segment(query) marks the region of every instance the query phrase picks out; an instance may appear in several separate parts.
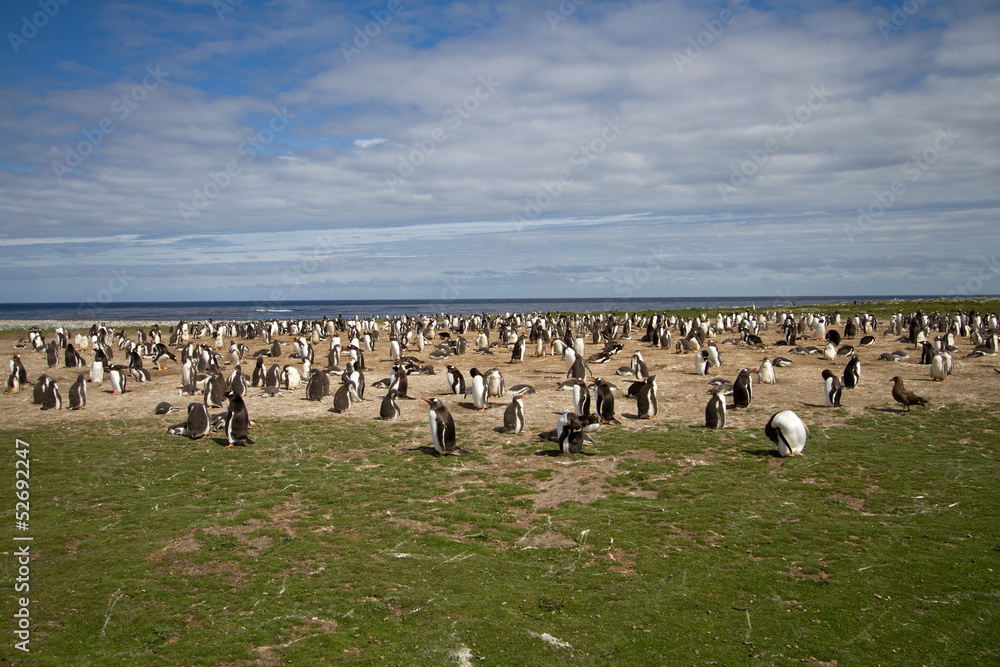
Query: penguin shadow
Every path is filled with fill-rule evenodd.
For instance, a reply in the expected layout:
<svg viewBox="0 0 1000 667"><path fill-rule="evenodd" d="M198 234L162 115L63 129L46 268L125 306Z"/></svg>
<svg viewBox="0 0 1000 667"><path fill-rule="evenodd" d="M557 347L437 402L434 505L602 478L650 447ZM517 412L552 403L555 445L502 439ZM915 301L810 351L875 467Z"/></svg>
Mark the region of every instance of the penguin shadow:
<svg viewBox="0 0 1000 667"><path fill-rule="evenodd" d="M748 454L758 458L773 458L782 459L780 452L776 449L747 449L743 450Z"/></svg>
<svg viewBox="0 0 1000 667"><path fill-rule="evenodd" d="M507 430L502 426L495 426L492 430L497 433L508 435L523 435L528 432L523 430L519 433L514 433Z"/></svg>
<svg viewBox="0 0 1000 667"><path fill-rule="evenodd" d="M868 409L879 412L889 414L905 414L907 411L901 408L883 407L878 407L868 406Z"/></svg>
<svg viewBox="0 0 1000 667"><path fill-rule="evenodd" d="M457 405L463 408L476 411L481 411L471 402L458 402ZM483 411L491 409L494 406L487 404Z"/></svg>
<svg viewBox="0 0 1000 667"><path fill-rule="evenodd" d="M799 403L804 407L819 408L824 408L829 407L825 404L821 404L807 403L803 401ZM842 405L838 407L847 407L842 404Z"/></svg>
<svg viewBox="0 0 1000 667"><path fill-rule="evenodd" d="M465 449L459 448L440 457L433 446L416 446L418 447L408 448L407 451L419 452L437 458L445 458L448 456L458 456L469 453Z"/></svg>
<svg viewBox="0 0 1000 667"><path fill-rule="evenodd" d="M211 440L221 447L226 448L229 444L228 439L224 438L216 437L212 437ZM250 443L234 443L233 447L242 447L247 445Z"/></svg>
<svg viewBox="0 0 1000 667"><path fill-rule="evenodd" d="M543 449L535 452L535 456L540 456L551 457L555 458L558 457L565 456L560 449ZM579 455L584 456L593 456L597 454L591 452L580 452Z"/></svg>

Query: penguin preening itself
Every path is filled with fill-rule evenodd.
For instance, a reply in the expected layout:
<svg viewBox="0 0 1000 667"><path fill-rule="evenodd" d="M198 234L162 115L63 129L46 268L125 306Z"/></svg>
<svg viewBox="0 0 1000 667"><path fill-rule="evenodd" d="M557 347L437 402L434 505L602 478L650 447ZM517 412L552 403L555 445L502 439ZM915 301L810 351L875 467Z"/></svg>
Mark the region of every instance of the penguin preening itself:
<svg viewBox="0 0 1000 667"><path fill-rule="evenodd" d="M457 451L456 440L456 432L454 420L450 412L444 404L437 398L422 398L429 404L429 424L436 457L441 457Z"/></svg>
<svg viewBox="0 0 1000 667"><path fill-rule="evenodd" d="M860 362L858 356L854 355L845 367L842 383L845 388L849 389L853 389L857 387L860 379Z"/></svg>
<svg viewBox="0 0 1000 667"><path fill-rule="evenodd" d="M843 388L840 380L828 369L824 369L821 374L824 379L824 394L827 407L841 407L841 397Z"/></svg>
<svg viewBox="0 0 1000 667"><path fill-rule="evenodd" d="M519 434L524 431L525 421L523 407L524 395L514 395L511 402L505 410L503 417L503 432L511 434Z"/></svg>
<svg viewBox="0 0 1000 667"><path fill-rule="evenodd" d="M467 393L471 392L473 400L473 404L476 409L482 411L488 407L488 393L485 379L481 372L476 367L469 370L472 381L472 385Z"/></svg>
<svg viewBox="0 0 1000 667"><path fill-rule="evenodd" d="M229 401L225 419L225 430L228 443L226 449L235 445L255 444L248 434L250 421L245 403L241 396L230 391L222 394Z"/></svg>
<svg viewBox="0 0 1000 667"><path fill-rule="evenodd" d="M752 377L749 370L745 368L740 371L733 385L734 408L748 408L752 401Z"/></svg>
<svg viewBox="0 0 1000 667"><path fill-rule="evenodd" d="M382 400L380 407L380 419L385 420L395 420L400 416L401 412L400 408L396 401L398 390L390 388Z"/></svg>
<svg viewBox="0 0 1000 667"><path fill-rule="evenodd" d="M615 410L614 402L614 398L610 384L601 378L595 378L591 381L594 385L595 389L595 404L596 412L602 424L609 423L619 423L614 414Z"/></svg>
<svg viewBox="0 0 1000 667"><path fill-rule="evenodd" d="M705 420L707 428L717 429L721 429L725 427L726 419L726 404L724 396L725 390L725 385L717 385L713 391L705 410Z"/></svg>
<svg viewBox="0 0 1000 667"><path fill-rule="evenodd" d="M80 410L85 408L87 403L86 378L85 374L80 373L69 391L69 409L74 410Z"/></svg>
<svg viewBox="0 0 1000 667"><path fill-rule="evenodd" d="M655 419L657 412L657 405L656 392L657 388L655 375L649 375L642 384L637 393L637 398L638 418L651 420Z"/></svg>
<svg viewBox="0 0 1000 667"><path fill-rule="evenodd" d="M192 439L198 439L207 436L211 431L211 422L207 408L203 403L196 403L192 402L187 405L187 420L186 424L187 432L187 436Z"/></svg>
<svg viewBox="0 0 1000 667"><path fill-rule="evenodd" d="M771 416L764 429L766 437L778 446L779 455L783 457L793 456L801 456L809 434L809 429L794 412L788 410L778 412Z"/></svg>

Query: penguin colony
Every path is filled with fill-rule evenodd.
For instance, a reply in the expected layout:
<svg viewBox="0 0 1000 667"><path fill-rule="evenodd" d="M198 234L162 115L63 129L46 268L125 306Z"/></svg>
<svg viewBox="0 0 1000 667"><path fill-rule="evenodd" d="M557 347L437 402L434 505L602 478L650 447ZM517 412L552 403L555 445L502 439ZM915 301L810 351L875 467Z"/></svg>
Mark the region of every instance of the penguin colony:
<svg viewBox="0 0 1000 667"><path fill-rule="evenodd" d="M94 396L124 399L141 392L158 414L186 411L186 421L168 428L168 433L198 440L216 432L219 445L253 445L251 415L256 401L298 399L332 413L347 412L360 403L375 400L379 420L415 419L414 398L423 398L435 456L461 453L460 443L475 443L475 426L463 429L463 417L473 411L496 416L496 431L515 436L533 432L564 454L578 454L593 443L600 428L631 426L670 415L677 374L708 376L703 426L726 428L727 417L753 410L758 399L814 358L814 388L788 407L849 407L851 392L865 381L862 366L895 366L893 381L885 381L884 395L899 405L899 412L948 400L945 396L920 397L902 382L945 383L955 370L957 359L997 356L1000 331L995 313L898 313L883 323L864 313L850 316L747 311L689 318L663 314L623 316L604 314L572 316L546 314L462 315L243 322L181 322L176 325L128 330L95 325L82 334L57 328L49 341L37 328L14 347L5 388L7 395L32 389L32 401L45 411L92 410ZM540 390L566 389L562 413L531 414L533 385L506 386L508 377L551 354L561 359L564 372L542 381ZM765 433L783 456L801 455L808 429L793 410L779 410L766 420ZM696 360L687 372L658 368L650 348ZM760 353L752 367L739 370L724 364L727 346ZM177 380L173 407L153 380L166 376ZM863 352L878 341L898 344L899 349L878 356ZM369 384L364 375L390 363L389 377ZM38 376L30 378L21 356L28 357ZM411 392L409 377L421 376L417 395ZM366 399L366 389L378 394Z"/></svg>

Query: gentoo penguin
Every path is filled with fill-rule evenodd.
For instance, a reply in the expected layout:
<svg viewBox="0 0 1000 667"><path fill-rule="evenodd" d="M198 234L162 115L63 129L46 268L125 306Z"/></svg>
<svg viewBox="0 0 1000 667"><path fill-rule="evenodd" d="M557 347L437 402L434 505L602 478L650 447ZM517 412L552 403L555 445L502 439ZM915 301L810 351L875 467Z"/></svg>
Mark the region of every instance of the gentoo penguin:
<svg viewBox="0 0 1000 667"><path fill-rule="evenodd" d="M457 450L455 423L451 414L445 405L438 398L423 398L429 405L429 424L436 457L444 456Z"/></svg>
<svg viewBox="0 0 1000 667"><path fill-rule="evenodd" d="M480 411L485 410L488 406L488 393L485 378L481 372L476 368L471 368L470 375L472 384L467 393L471 392L473 400L473 405Z"/></svg>
<svg viewBox="0 0 1000 667"><path fill-rule="evenodd" d="M402 355L402 348L400 343L398 339L394 336L390 336L389 344L390 352L390 358L395 361L399 359Z"/></svg>
<svg viewBox="0 0 1000 667"><path fill-rule="evenodd" d="M787 410L778 412L771 416L764 429L766 437L779 446L779 455L783 457L793 456L801 456L807 439L810 434L808 428L794 412Z"/></svg>
<svg viewBox="0 0 1000 667"><path fill-rule="evenodd" d="M401 411L396 401L398 390L390 388L382 400L380 407L380 419L385 420L395 420L400 416Z"/></svg>
<svg viewBox="0 0 1000 667"><path fill-rule="evenodd" d="M656 392L657 388L655 375L650 375L642 384L637 395L638 418L643 419L655 419L657 412L657 407Z"/></svg>
<svg viewBox="0 0 1000 667"><path fill-rule="evenodd" d="M118 395L126 393L127 383L127 376L122 368L116 365L117 366L107 366L106 370L108 373L113 395Z"/></svg>
<svg viewBox="0 0 1000 667"><path fill-rule="evenodd" d="M715 388L705 410L706 428L721 429L725 427L726 419L726 404L724 396L725 389L725 385L718 385Z"/></svg>
<svg viewBox="0 0 1000 667"><path fill-rule="evenodd" d="M843 375L843 386L848 389L853 389L857 387L860 379L860 362L858 356L854 355L845 367Z"/></svg>
<svg viewBox="0 0 1000 667"><path fill-rule="evenodd" d="M936 352L932 355L930 367L930 375L933 380L944 382L948 375L947 363L944 356L941 352Z"/></svg>
<svg viewBox="0 0 1000 667"><path fill-rule="evenodd" d="M69 409L74 410L84 409L87 403L86 380L85 374L80 373L69 391Z"/></svg>
<svg viewBox="0 0 1000 667"><path fill-rule="evenodd" d="M709 357L708 352L704 350L700 350L695 355L695 370L696 374L704 376L707 375L709 367Z"/></svg>
<svg viewBox="0 0 1000 667"><path fill-rule="evenodd" d="M265 376L266 373L262 356L256 358L255 366L251 376L251 387L260 387L264 386Z"/></svg>
<svg viewBox="0 0 1000 667"><path fill-rule="evenodd" d="M775 384L776 380L773 364L765 357L761 363L757 371L758 382L762 384Z"/></svg>
<svg viewBox="0 0 1000 667"><path fill-rule="evenodd" d="M705 351L708 355L710 366L715 367L721 367L721 355L714 341L710 341L706 346Z"/></svg>
<svg viewBox="0 0 1000 667"><path fill-rule="evenodd" d="M91 365L90 376L90 382L98 384L103 383L105 370L105 365L107 362L107 358L103 351L99 349L95 353L95 358Z"/></svg>
<svg viewBox="0 0 1000 667"><path fill-rule="evenodd" d="M466 386L464 377L459 369L457 369L454 365L446 365L447 375L447 380L453 394L462 395L466 394Z"/></svg>
<svg viewBox="0 0 1000 667"><path fill-rule="evenodd" d="M53 339L45 348L46 360L49 368L55 368L58 362L58 349L55 341Z"/></svg>
<svg viewBox="0 0 1000 667"><path fill-rule="evenodd" d="M825 379L824 388L825 402L828 407L841 407L842 384L838 378L828 369L824 369L821 376Z"/></svg>
<svg viewBox="0 0 1000 667"><path fill-rule="evenodd" d="M398 362L394 364L390 374L389 383L389 388L396 390L398 398L408 398L407 394L408 388L408 377L404 365Z"/></svg>
<svg viewBox="0 0 1000 667"><path fill-rule="evenodd" d="M923 341L922 343L921 358L919 362L920 365L931 365L932 363L934 352L934 347L929 341Z"/></svg>
<svg viewBox="0 0 1000 667"><path fill-rule="evenodd" d="M525 422L523 408L523 395L514 395L511 402L505 410L503 417L503 432L511 434L519 434L523 432Z"/></svg>
<svg viewBox="0 0 1000 667"><path fill-rule="evenodd" d="M157 404L154 409L154 414L161 415L180 410L180 408L175 407L169 402L164 401Z"/></svg>
<svg viewBox="0 0 1000 667"><path fill-rule="evenodd" d="M198 439L207 436L211 431L211 422L207 408L203 403L192 403L187 404L187 435L192 439Z"/></svg>
<svg viewBox="0 0 1000 667"><path fill-rule="evenodd" d="M524 357L524 336L518 336L514 342L511 355L510 363L523 363Z"/></svg>
<svg viewBox="0 0 1000 667"><path fill-rule="evenodd" d="M334 394L333 412L338 413L346 412L350 410L354 401L354 397L357 396L352 380L342 384Z"/></svg>
<svg viewBox="0 0 1000 667"><path fill-rule="evenodd" d="M905 388L902 378L898 376L894 376L891 380L894 384L892 391L892 396L895 401L903 405L907 413L911 405L926 405L928 400L916 395Z"/></svg>
<svg viewBox="0 0 1000 667"><path fill-rule="evenodd" d="M823 351L823 358L828 361L835 361L837 354L836 346L831 342L827 342L827 343Z"/></svg>
<svg viewBox="0 0 1000 667"><path fill-rule="evenodd" d="M487 389L487 395L490 399L494 397L499 398L503 397L505 393L505 381L499 369L494 368L487 371L484 377Z"/></svg>
<svg viewBox="0 0 1000 667"><path fill-rule="evenodd" d="M224 399L224 395L227 390L224 379L221 375L213 374L207 378L204 386L203 395L203 401L207 407L221 407Z"/></svg>
<svg viewBox="0 0 1000 667"><path fill-rule="evenodd" d="M637 381L645 381L649 376L648 368L641 354L638 350L631 355L630 366Z"/></svg>
<svg viewBox="0 0 1000 667"><path fill-rule="evenodd" d="M43 388L41 403L41 410L61 409L62 405L62 401L56 380L46 377L46 381Z"/></svg>
<svg viewBox="0 0 1000 667"><path fill-rule="evenodd" d="M130 367L129 373L133 379L140 383L150 382L151 378L150 370L141 367Z"/></svg>
<svg viewBox="0 0 1000 667"><path fill-rule="evenodd" d="M748 408L752 401L752 378L749 369L744 368L740 372L733 385L733 390L734 408Z"/></svg>
<svg viewBox="0 0 1000 667"><path fill-rule="evenodd" d="M595 378L591 381L594 385L595 389L595 401L596 413L599 417L602 424L609 423L619 423L614 415L615 409L614 402L614 398L610 384L601 378Z"/></svg>
<svg viewBox="0 0 1000 667"><path fill-rule="evenodd" d="M556 433L557 431L557 440L561 453L566 454L577 454L582 452L583 440L583 426L580 419L573 413L566 412L562 415L557 422Z"/></svg>
<svg viewBox="0 0 1000 667"><path fill-rule="evenodd" d="M581 356L574 356L572 364L570 364L566 377L568 378L585 380L587 368ZM569 347L566 352L570 352Z"/></svg>
<svg viewBox="0 0 1000 667"><path fill-rule="evenodd" d="M294 366L286 365L282 371L281 379L284 383L286 389L291 390L298 389L301 385L301 376L298 370Z"/></svg>
<svg viewBox="0 0 1000 667"><path fill-rule="evenodd" d="M225 419L225 430L228 443L226 449L234 445L255 444L248 434L250 422L246 406L242 397L230 391L222 394L229 401Z"/></svg>
<svg viewBox="0 0 1000 667"><path fill-rule="evenodd" d="M591 402L589 389L583 380L573 380L573 411L577 416L582 417L590 414L590 410Z"/></svg>
<svg viewBox="0 0 1000 667"><path fill-rule="evenodd" d="M17 370L11 370L8 376L5 387L5 393L10 394L15 394L19 393L21 385Z"/></svg>
<svg viewBox="0 0 1000 667"><path fill-rule="evenodd" d="M281 370L277 364L272 364L266 371L264 379L264 387L277 387L280 383Z"/></svg>

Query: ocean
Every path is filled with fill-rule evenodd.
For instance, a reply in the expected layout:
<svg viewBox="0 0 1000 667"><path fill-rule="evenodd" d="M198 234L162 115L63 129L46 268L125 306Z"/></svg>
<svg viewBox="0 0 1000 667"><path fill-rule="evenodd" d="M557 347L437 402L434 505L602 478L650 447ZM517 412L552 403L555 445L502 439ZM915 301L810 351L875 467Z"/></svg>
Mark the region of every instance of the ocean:
<svg viewBox="0 0 1000 667"><path fill-rule="evenodd" d="M56 322L71 323L75 327L95 322L156 322L175 323L182 320L246 321L258 319L315 319L357 316L431 315L443 313L458 314L522 312L599 312L611 310L638 311L650 310L667 311L695 308L710 311L721 309L747 308L770 309L805 304L819 305L900 299L917 300L944 298L937 296L869 296L802 296L794 298L775 296L720 297L606 298L529 299L347 300L323 300L268 302L251 301L129 302L111 302L106 304L56 303L24 303L0 304L0 319L10 328L12 324L26 326Z"/></svg>

